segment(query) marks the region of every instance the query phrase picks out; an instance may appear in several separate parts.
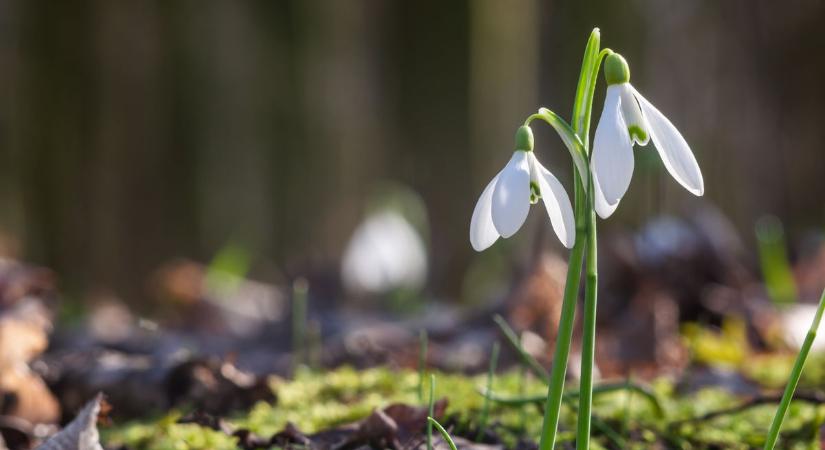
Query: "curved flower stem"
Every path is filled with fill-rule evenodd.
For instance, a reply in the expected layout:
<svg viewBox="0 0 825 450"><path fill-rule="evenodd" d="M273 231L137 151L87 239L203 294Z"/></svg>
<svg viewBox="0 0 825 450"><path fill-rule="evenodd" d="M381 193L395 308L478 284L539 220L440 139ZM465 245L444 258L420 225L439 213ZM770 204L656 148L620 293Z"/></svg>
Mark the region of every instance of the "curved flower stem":
<svg viewBox="0 0 825 450"><path fill-rule="evenodd" d="M572 332L576 306L579 289L584 251L587 244L588 220L587 213L589 206L583 183L589 183L589 179L584 181L579 177L575 177L574 206L576 221L576 236L574 246L569 257L568 270L549 386L539 446L539 450L552 450L555 444L561 407L564 391L564 384L572 337ZM600 34L598 29L594 29L590 36L585 51L574 104L572 129L580 138L586 130L585 123L589 118L583 110L590 110L584 104L586 97L590 99L588 103L592 106L592 85L598 72L593 65L601 60L599 56ZM574 162L574 171L578 170ZM589 416L589 407L586 412Z"/></svg>
<svg viewBox="0 0 825 450"><path fill-rule="evenodd" d="M534 119L542 119L555 129L569 151L579 176L583 183L587 183L588 175L589 172L585 147L578 135L565 121L554 112L546 108L540 108L538 113L529 116L525 122L525 125L529 125Z"/></svg>
<svg viewBox="0 0 825 450"><path fill-rule="evenodd" d="M817 334L825 307L825 290L821 298L810 328L807 334L793 367L788 384L785 390L780 404L774 417L764 446L764 450L772 450L776 445L781 427L786 415L798 383L807 358Z"/></svg>

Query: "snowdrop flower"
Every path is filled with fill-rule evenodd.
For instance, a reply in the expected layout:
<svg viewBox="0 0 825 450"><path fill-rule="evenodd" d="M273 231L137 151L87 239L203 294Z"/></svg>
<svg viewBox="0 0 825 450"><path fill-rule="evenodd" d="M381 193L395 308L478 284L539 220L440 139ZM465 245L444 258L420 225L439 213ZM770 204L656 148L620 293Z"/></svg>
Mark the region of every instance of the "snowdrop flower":
<svg viewBox="0 0 825 450"><path fill-rule="evenodd" d="M595 209L601 218L607 218L614 212L629 186L634 166L633 144L645 145L652 140L668 172L687 190L697 196L703 195L704 185L701 172L693 154L684 138L668 119L636 90L629 82L629 68L623 57L616 52L606 57L604 65L605 76L608 86L604 108L596 130L591 165L595 194Z"/></svg>
<svg viewBox="0 0 825 450"><path fill-rule="evenodd" d="M534 141L531 129L527 126L521 126L516 134L516 150L503 170L496 175L483 191L475 207L470 224L470 241L475 251L481 251L489 247L500 237L508 238L517 232L526 219L531 205L542 199L553 228L561 242L569 249L573 246L575 238L575 223L573 210L567 194L563 186L546 168L541 165L532 151Z"/></svg>
<svg viewBox="0 0 825 450"><path fill-rule="evenodd" d="M427 252L424 242L415 227L399 212L387 209L372 214L357 227L347 247L342 260L342 278L347 289L355 293L384 294L397 289L419 290L426 281L427 267Z"/></svg>

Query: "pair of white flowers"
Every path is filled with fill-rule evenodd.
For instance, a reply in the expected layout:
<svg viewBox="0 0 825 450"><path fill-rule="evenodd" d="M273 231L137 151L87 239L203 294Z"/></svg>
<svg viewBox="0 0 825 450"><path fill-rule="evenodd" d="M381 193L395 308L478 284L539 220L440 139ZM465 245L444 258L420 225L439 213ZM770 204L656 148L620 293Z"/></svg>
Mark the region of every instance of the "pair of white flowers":
<svg viewBox="0 0 825 450"><path fill-rule="evenodd" d="M702 175L695 158L686 141L672 123L637 91L629 82L629 70L624 58L614 52L605 59L605 75L608 86L604 108L595 133L594 146L590 160L590 169L593 179L596 213L605 219L614 212L629 186L634 167L633 143L645 146L649 141L653 142L668 172L687 190L697 196L703 195L704 187ZM477 203L471 219L470 240L474 249L480 251L489 247L500 237L507 238L515 234L525 221L531 205L542 199L553 228L563 245L571 249L575 240L575 219L570 200L564 188L554 176L540 164L533 152L533 137L529 127L523 126L517 132L515 152L503 170L487 185Z"/></svg>

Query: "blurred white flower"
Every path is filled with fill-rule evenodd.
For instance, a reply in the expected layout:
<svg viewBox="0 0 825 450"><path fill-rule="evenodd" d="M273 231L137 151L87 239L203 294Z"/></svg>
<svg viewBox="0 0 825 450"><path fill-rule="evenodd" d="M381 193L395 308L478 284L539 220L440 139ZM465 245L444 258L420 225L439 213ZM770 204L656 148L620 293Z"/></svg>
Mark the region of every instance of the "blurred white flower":
<svg viewBox="0 0 825 450"><path fill-rule="evenodd" d="M603 218L609 217L615 210L629 186L634 167L633 144L645 145L652 140L668 172L687 190L697 196L703 195L704 189L703 177L693 153L684 138L668 119L636 90L629 82L629 71L625 59L614 52L605 59L605 74L608 85L604 108L596 130L591 165L596 198L596 212Z"/></svg>
<svg viewBox="0 0 825 450"><path fill-rule="evenodd" d="M376 294L385 293L399 288L416 290L421 288L426 280L427 268L427 259L425 245L417 231L403 215L393 210L382 210L371 215L357 227L346 249L342 262L342 277L347 289L354 291Z"/></svg>
<svg viewBox="0 0 825 450"><path fill-rule="evenodd" d="M811 319L815 316L817 309L817 304L798 303L789 306L785 309L779 312L784 331L784 335L785 341L795 349L800 349L803 344L811 326ZM822 351L825 347L825 341L819 339L814 341L812 348L813 351ZM818 334L825 333L825 323L821 323L817 331Z"/></svg>
<svg viewBox="0 0 825 450"><path fill-rule="evenodd" d="M548 170L539 163L533 151L533 138L529 127L523 125L517 135L517 149L503 170L496 175L483 191L475 207L470 224L470 241L475 251L481 251L489 247L500 237L508 238L518 231L526 219L531 205L542 199L554 230L561 242L568 248L572 248L575 238L575 222L573 210L568 196L563 186Z"/></svg>

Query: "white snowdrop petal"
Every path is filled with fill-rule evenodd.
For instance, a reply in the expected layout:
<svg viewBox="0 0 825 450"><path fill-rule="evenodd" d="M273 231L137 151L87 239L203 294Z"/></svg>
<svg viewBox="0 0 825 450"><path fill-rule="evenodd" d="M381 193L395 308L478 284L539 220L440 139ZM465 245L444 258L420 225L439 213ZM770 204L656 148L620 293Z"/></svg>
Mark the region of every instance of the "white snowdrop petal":
<svg viewBox="0 0 825 450"><path fill-rule="evenodd" d="M620 90L620 94L621 112L632 141L644 146L649 142L649 135L648 126L645 120L637 100L635 99L633 89L629 83L625 83L618 86Z"/></svg>
<svg viewBox="0 0 825 450"><path fill-rule="evenodd" d="M613 204L609 204L605 199L604 195L599 184L598 179L594 176L595 209L597 214L603 219L607 219L609 217L614 213L618 206L619 202Z"/></svg>
<svg viewBox="0 0 825 450"><path fill-rule="evenodd" d="M641 106L642 111L649 126L649 132L654 143L667 170L682 186L695 195L699 196L703 195L704 189L703 177L695 157L686 141L670 121L655 107L634 89L634 94Z"/></svg>
<svg viewBox="0 0 825 450"><path fill-rule="evenodd" d="M474 209L471 220L470 229L470 241L473 248L477 251L481 251L489 247L499 238L499 234L496 229L493 223L491 210L493 193L499 177L498 173L484 189Z"/></svg>
<svg viewBox="0 0 825 450"><path fill-rule="evenodd" d="M591 167L594 177L598 179L606 202L611 205L618 203L628 189L634 168L634 157L631 142L624 119L621 114L621 85L608 86L604 108L595 133L593 153L591 159Z"/></svg>
<svg viewBox="0 0 825 450"><path fill-rule="evenodd" d="M554 231L564 246L571 249L574 245L576 229L575 228L575 217L573 209L567 193L563 186L554 175L541 165L535 156L531 154L531 179L539 185L543 202Z"/></svg>
<svg viewBox="0 0 825 450"><path fill-rule="evenodd" d="M502 237L507 238L515 234L525 221L530 209L530 178L527 151L516 151L508 163L499 175L493 193L491 210L493 223L497 231Z"/></svg>

